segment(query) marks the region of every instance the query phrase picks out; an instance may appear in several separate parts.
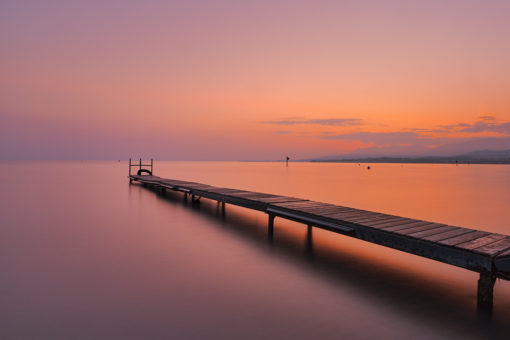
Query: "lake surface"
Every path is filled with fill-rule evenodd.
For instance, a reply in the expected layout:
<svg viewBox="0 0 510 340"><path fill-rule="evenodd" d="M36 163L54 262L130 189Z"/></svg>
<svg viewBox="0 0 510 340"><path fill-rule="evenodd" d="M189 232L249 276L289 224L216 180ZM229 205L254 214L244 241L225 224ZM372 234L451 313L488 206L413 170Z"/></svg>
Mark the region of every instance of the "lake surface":
<svg viewBox="0 0 510 340"><path fill-rule="evenodd" d="M170 193L163 197L139 185L129 185L127 162L1 162L0 221L0 338L7 339L333 339L403 338L422 339L508 338L510 331L510 281L496 281L494 316L478 314L476 307L476 273L319 229L313 229L313 248L307 246L306 226L276 218L273 244L268 242L266 214L228 205L224 220L216 203L205 199L197 206L184 202L182 194ZM225 162L155 162L155 175L227 187L286 195L489 231L510 234L510 165L373 164L368 171L366 165L325 163L255 163Z"/></svg>

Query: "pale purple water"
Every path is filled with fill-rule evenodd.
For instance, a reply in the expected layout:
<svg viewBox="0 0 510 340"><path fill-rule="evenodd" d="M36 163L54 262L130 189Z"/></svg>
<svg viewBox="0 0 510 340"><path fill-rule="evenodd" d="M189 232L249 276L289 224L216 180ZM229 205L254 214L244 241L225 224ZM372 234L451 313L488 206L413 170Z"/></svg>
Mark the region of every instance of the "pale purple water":
<svg viewBox="0 0 510 340"><path fill-rule="evenodd" d="M313 250L307 249L306 226L276 219L274 244L267 242L265 214L227 205L225 221L215 203L204 199L198 208L184 203L181 194L171 193L164 198L141 186L128 184L126 162L2 162L0 166L2 181L0 195L0 339L277 339L396 338L433 339L507 337L510 331L510 281L497 281L495 289L495 307L492 319L476 313L476 273L321 230L313 230ZM294 196L474 228L510 234L510 165L417 165L377 164L370 169L353 164L268 163L156 162L155 174L164 177L196 181L208 184Z"/></svg>

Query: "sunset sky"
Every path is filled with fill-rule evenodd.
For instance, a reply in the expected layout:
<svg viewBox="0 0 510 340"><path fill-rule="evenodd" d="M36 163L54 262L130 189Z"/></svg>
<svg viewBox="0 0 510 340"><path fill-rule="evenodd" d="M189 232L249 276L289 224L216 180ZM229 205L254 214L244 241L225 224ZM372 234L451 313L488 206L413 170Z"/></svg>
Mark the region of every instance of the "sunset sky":
<svg viewBox="0 0 510 340"><path fill-rule="evenodd" d="M288 155L295 159L353 152L361 148L375 148L398 154L422 154L446 144L467 142L465 149L476 149L478 138L503 138L493 145L510 149L510 77L510 1L431 0L427 1L275 1L216 0L212 1L19 1L3 0L0 4L0 159L124 159L131 156L175 160L277 160Z"/></svg>

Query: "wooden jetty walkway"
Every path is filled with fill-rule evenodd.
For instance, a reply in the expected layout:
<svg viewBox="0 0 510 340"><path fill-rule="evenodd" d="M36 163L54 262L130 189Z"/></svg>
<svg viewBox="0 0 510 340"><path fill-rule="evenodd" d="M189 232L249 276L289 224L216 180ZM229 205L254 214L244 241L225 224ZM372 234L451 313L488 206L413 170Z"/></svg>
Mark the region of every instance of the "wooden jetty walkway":
<svg viewBox="0 0 510 340"><path fill-rule="evenodd" d="M268 215L268 233L272 236L275 217L283 218L337 233L446 263L480 273L478 284L478 306L483 309L491 309L493 304L493 289L496 278L510 280L510 236L397 216L291 197L235 189L216 187L199 183L163 178L152 175L152 159L150 164L134 163L130 160L129 175L130 184L134 181L156 188L163 193L167 190L182 192L186 195L190 195L193 201L198 201L201 197L214 200L222 204L223 212L226 203L263 212ZM138 167L137 175L131 174L131 167Z"/></svg>

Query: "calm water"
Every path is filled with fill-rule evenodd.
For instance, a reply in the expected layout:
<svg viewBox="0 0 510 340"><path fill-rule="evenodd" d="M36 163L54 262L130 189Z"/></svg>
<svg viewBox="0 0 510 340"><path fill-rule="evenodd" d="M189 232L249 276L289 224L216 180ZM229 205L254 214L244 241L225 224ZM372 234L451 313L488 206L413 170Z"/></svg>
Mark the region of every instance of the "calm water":
<svg viewBox="0 0 510 340"><path fill-rule="evenodd" d="M262 339L397 338L434 339L505 337L510 331L510 281L497 281L495 289L495 309L492 319L476 313L476 273L314 228L312 246L307 245L306 226L277 218L273 245L267 243L266 215L228 205L223 220L215 202L204 199L197 208L186 204L180 194L170 193L163 197L138 185L128 185L126 162L0 162L2 178L0 197L0 339L206 339ZM375 164L370 170L356 164L256 163L156 162L155 174L164 177L196 181L214 185L288 195L456 225L510 234L510 165L421 165Z"/></svg>

